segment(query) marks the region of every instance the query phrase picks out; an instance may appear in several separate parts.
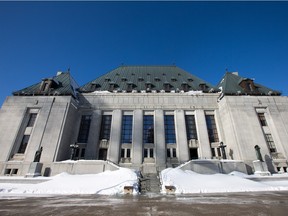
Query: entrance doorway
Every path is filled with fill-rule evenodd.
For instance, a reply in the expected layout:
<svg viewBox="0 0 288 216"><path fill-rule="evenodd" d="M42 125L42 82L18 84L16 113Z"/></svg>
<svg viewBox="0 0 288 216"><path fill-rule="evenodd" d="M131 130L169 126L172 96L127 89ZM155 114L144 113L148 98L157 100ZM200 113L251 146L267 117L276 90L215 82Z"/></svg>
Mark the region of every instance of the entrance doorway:
<svg viewBox="0 0 288 216"><path fill-rule="evenodd" d="M197 159L198 159L198 148L191 148L189 149L190 153L190 160Z"/></svg>
<svg viewBox="0 0 288 216"><path fill-rule="evenodd" d="M107 149L105 148L100 148L99 151L99 160L106 160L107 158Z"/></svg>

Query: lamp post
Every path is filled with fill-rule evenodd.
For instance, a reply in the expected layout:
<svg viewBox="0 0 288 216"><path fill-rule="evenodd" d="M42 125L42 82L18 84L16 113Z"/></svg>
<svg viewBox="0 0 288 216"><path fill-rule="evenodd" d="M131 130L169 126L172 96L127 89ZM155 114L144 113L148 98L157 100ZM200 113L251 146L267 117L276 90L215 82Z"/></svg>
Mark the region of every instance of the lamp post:
<svg viewBox="0 0 288 216"><path fill-rule="evenodd" d="M75 143L70 145L71 151L70 160L75 160L75 157L76 151L79 147L79 145L77 145L76 141Z"/></svg>
<svg viewBox="0 0 288 216"><path fill-rule="evenodd" d="M219 146L221 150L222 156L223 159L227 159L225 150L226 144L225 146L223 142L220 142L220 146Z"/></svg>

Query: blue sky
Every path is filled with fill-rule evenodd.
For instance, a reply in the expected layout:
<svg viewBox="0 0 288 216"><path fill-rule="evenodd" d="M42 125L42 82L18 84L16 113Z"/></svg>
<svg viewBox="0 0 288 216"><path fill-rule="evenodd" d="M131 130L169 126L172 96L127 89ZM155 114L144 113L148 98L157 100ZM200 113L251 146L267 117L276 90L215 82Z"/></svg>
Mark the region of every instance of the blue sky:
<svg viewBox="0 0 288 216"><path fill-rule="evenodd" d="M5 98L13 92L38 82L43 78L55 76L57 71L64 71L70 68L71 73L80 86L115 68L122 64L127 65L168 65L175 64L181 68L215 85L219 82L225 73L226 68L230 71L238 71L239 75L250 78L255 78L255 82L280 91L284 95L288 95L287 75L288 69L288 2L183 2L0 2L0 70L1 74L0 85L0 105Z"/></svg>

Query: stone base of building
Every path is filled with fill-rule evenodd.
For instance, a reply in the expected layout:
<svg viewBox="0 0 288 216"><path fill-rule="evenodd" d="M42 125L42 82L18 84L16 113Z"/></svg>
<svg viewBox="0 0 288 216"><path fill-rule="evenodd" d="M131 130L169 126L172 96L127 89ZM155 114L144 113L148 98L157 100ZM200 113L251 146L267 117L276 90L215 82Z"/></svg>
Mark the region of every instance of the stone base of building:
<svg viewBox="0 0 288 216"><path fill-rule="evenodd" d="M28 172L25 176L26 177L34 177L41 176L42 166L43 168L43 163L36 162L32 162L30 165Z"/></svg>
<svg viewBox="0 0 288 216"><path fill-rule="evenodd" d="M220 173L227 174L232 172L235 171L241 172L247 174L246 164L242 161L230 160L220 160L214 159L209 160L205 159L205 160L200 159L198 160L192 160L183 165L180 166L182 170L191 170L198 173L203 174L213 174Z"/></svg>
<svg viewBox="0 0 288 216"><path fill-rule="evenodd" d="M271 174L268 170L268 168L266 162L263 162L259 160L255 160L254 162L253 160L254 171L255 169L254 174L256 175L267 176L271 176Z"/></svg>

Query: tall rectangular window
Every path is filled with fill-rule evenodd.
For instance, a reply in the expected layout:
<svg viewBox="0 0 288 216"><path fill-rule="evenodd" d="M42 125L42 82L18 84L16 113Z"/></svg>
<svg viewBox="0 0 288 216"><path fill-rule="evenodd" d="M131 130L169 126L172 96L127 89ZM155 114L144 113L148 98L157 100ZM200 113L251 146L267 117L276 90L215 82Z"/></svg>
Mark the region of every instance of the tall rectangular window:
<svg viewBox="0 0 288 216"><path fill-rule="evenodd" d="M267 126L266 118L265 117L264 113L258 113L258 116L261 126Z"/></svg>
<svg viewBox="0 0 288 216"><path fill-rule="evenodd" d="M193 115L185 115L186 131L187 135L187 139L189 140L193 139L197 140L198 139L197 137L197 133L195 120L195 116Z"/></svg>
<svg viewBox="0 0 288 216"><path fill-rule="evenodd" d="M207 128L208 132L209 139L210 143L215 142L219 142L218 131L217 133L217 128L215 120L214 115L205 115Z"/></svg>
<svg viewBox="0 0 288 216"><path fill-rule="evenodd" d="M143 143L154 143L154 116L152 115L144 115L143 120Z"/></svg>
<svg viewBox="0 0 288 216"><path fill-rule="evenodd" d="M270 153L271 152L272 153L277 152L275 144L271 134L265 134L266 141L268 145Z"/></svg>
<svg viewBox="0 0 288 216"><path fill-rule="evenodd" d="M175 144L176 142L175 128L174 119L174 115L165 115L164 117L165 133L165 140L166 144Z"/></svg>
<svg viewBox="0 0 288 216"><path fill-rule="evenodd" d="M100 136L100 140L104 139L109 140L110 140L111 124L112 119L112 115L103 115L102 118L101 127Z"/></svg>
<svg viewBox="0 0 288 216"><path fill-rule="evenodd" d="M25 152L29 141L30 135L24 135L22 139L21 143L17 152L17 153L24 154Z"/></svg>
<svg viewBox="0 0 288 216"><path fill-rule="evenodd" d="M76 140L80 143L87 143L89 134L90 125L92 116L90 115L83 115L81 119L80 127L78 135L78 140Z"/></svg>
<svg viewBox="0 0 288 216"><path fill-rule="evenodd" d="M27 127L33 127L35 123L37 115L37 113L30 113L28 122Z"/></svg>
<svg viewBox="0 0 288 216"><path fill-rule="evenodd" d="M122 126L121 139L121 143L132 143L132 132L133 120L133 116L131 115L123 115L122 118Z"/></svg>

